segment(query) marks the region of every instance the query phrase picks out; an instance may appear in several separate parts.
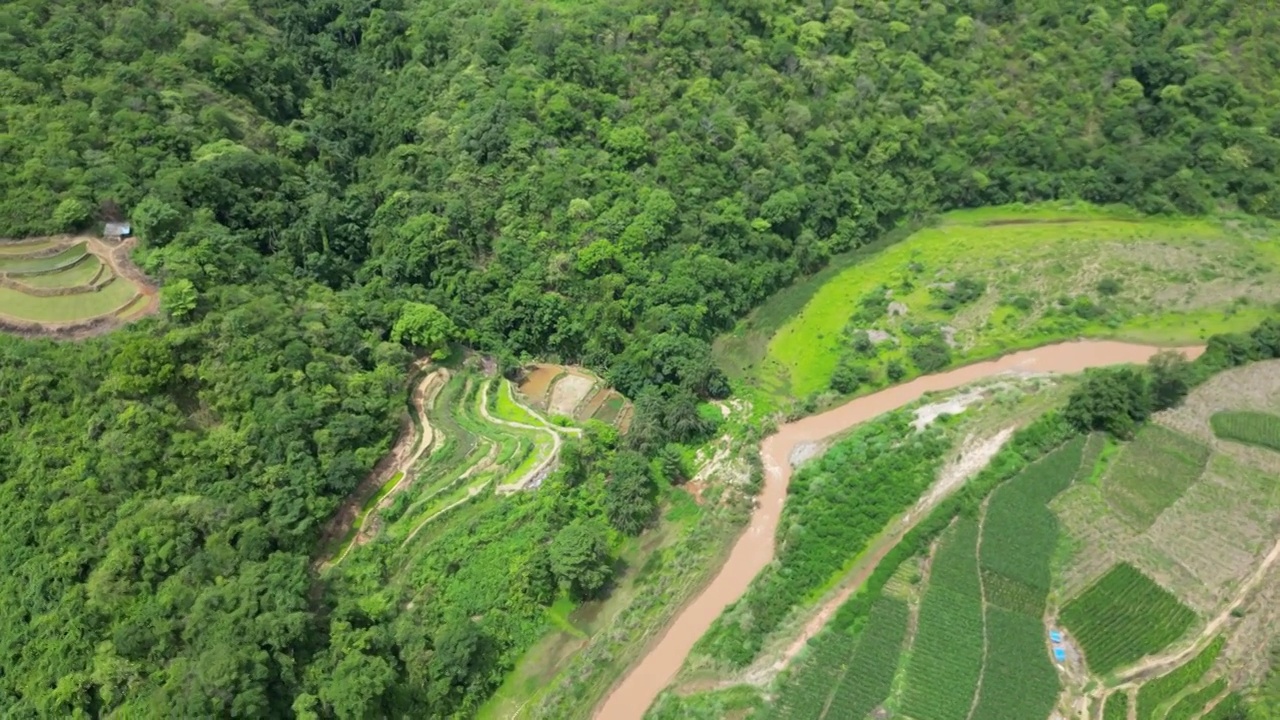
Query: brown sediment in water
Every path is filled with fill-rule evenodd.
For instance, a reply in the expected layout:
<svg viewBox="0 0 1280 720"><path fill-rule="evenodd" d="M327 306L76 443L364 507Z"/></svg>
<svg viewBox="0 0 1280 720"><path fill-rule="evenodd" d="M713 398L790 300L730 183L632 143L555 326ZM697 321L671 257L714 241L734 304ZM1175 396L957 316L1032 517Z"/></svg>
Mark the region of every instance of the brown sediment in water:
<svg viewBox="0 0 1280 720"><path fill-rule="evenodd" d="M518 387L518 391L541 409L545 409L549 399L548 395L553 381L565 370L562 366L547 364L537 364L532 367Z"/></svg>
<svg viewBox="0 0 1280 720"><path fill-rule="evenodd" d="M765 482L749 524L710 583L687 604L596 709L595 720L640 720L658 695L676 675L694 645L729 604L740 598L756 575L773 559L775 535L792 470L788 459L796 445L820 441L884 413L909 404L928 392L954 389L980 379L1006 372L1037 372L1076 373L1092 367L1130 363L1144 363L1163 348L1112 341L1074 341L1041 347L927 376L853 400L832 410L788 423L761 443L761 456L765 470ZM1194 360L1204 349L1198 347L1177 348Z"/></svg>

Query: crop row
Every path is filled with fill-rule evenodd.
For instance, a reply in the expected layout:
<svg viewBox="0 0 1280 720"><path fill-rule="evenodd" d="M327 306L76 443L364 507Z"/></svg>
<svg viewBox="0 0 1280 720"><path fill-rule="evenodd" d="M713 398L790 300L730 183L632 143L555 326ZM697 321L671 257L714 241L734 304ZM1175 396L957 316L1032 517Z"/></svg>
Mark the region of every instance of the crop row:
<svg viewBox="0 0 1280 720"><path fill-rule="evenodd" d="M1228 686L1227 678L1219 678L1200 689L1185 696L1176 703L1165 716L1165 720L1191 720L1200 715L1206 705L1219 696Z"/></svg>
<svg viewBox="0 0 1280 720"><path fill-rule="evenodd" d="M820 634L811 641L807 654L796 666L781 689L778 699L773 708L772 717L778 720L815 720L821 716L834 688L839 683L855 643L855 638L843 632L829 631Z"/></svg>
<svg viewBox="0 0 1280 720"><path fill-rule="evenodd" d="M1103 720L1128 720L1129 714L1129 695L1127 691L1117 691L1108 696L1105 702Z"/></svg>
<svg viewBox="0 0 1280 720"><path fill-rule="evenodd" d="M929 586L920 609L920 626L908 670L903 712L917 720L967 718L977 691L976 717L1006 720L1048 716L1060 689L1057 674L1048 658L1042 618L1049 581L1050 562L1058 537L1058 526L1046 503L1070 484L1081 467L1085 438L1079 437L1037 461L995 491L985 511L979 544L977 522L961 519L944 539L933 562Z"/></svg>
<svg viewBox="0 0 1280 720"><path fill-rule="evenodd" d="M909 611L905 601L886 596L879 599L871 610L867 622L842 678L835 690L825 717L834 718L862 718L871 712L887 698L891 691L907 629Z"/></svg>
<svg viewBox="0 0 1280 720"><path fill-rule="evenodd" d="M1183 635L1196 619L1195 614L1174 596L1131 565L1122 562L1065 606L1060 619L1079 641L1091 670L1097 674L1105 674L1157 651Z"/></svg>
<svg viewBox="0 0 1280 720"><path fill-rule="evenodd" d="M1211 425L1217 437L1280 451L1280 416L1262 412L1236 411L1216 412L1211 418Z"/></svg>
<svg viewBox="0 0 1280 720"><path fill-rule="evenodd" d="M974 520L963 518L956 522L954 526L948 530L938 548L930 569L929 587L931 592L934 588L943 588L959 594L977 598L981 597L976 554L978 535L978 524Z"/></svg>
<svg viewBox="0 0 1280 720"><path fill-rule="evenodd" d="M1085 438L1079 437L1034 463L994 492L988 504L983 527L982 566L1024 586L1039 591L1040 596L1031 612L1039 618L1050 581L1050 561L1057 543L1059 530L1057 520L1046 504L1069 485L1080 467Z"/></svg>
<svg viewBox="0 0 1280 720"><path fill-rule="evenodd" d="M982 671L984 624L976 555L977 525L973 520L961 520L944 535L932 564L929 587L921 602L917 632L906 674L906 687L903 699L903 714L919 720L963 720L967 717Z"/></svg>
<svg viewBox="0 0 1280 720"><path fill-rule="evenodd" d="M1021 720L1050 717L1059 692L1058 676L1046 652L1044 626L1041 617L1009 611L988 605L986 609L986 623L988 644L978 704L972 717L984 720Z"/></svg>
<svg viewBox="0 0 1280 720"><path fill-rule="evenodd" d="M1137 437L1120 451L1109 474L1103 484L1103 491L1108 503L1135 528L1141 531L1149 527L1161 513L1179 499L1201 475L1209 458L1209 448L1195 439L1158 425L1149 424L1139 431Z"/></svg>
<svg viewBox="0 0 1280 720"><path fill-rule="evenodd" d="M1231 692L1203 716L1201 720L1236 720L1245 717L1245 700L1238 692Z"/></svg>
<svg viewBox="0 0 1280 720"><path fill-rule="evenodd" d="M783 687L771 717L778 719L813 720L820 717L841 718L862 718L883 702L889 695L900 657L908 623L908 607L905 601L885 596L876 601L856 638L844 632L830 630L815 638L808 653Z"/></svg>
<svg viewBox="0 0 1280 720"><path fill-rule="evenodd" d="M1225 637L1219 636L1192 659L1167 674L1146 683L1139 688L1137 704L1139 720L1156 719L1161 705L1171 700L1181 691L1196 684L1208 671L1214 663L1225 642Z"/></svg>

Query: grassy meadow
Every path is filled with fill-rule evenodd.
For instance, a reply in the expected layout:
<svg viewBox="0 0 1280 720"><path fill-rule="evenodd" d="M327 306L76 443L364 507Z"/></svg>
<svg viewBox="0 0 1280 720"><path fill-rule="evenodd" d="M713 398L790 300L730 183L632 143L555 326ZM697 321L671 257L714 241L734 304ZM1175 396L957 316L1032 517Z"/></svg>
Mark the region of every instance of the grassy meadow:
<svg viewBox="0 0 1280 720"><path fill-rule="evenodd" d="M1233 220L1144 218L1124 209L1071 203L952 212L899 241L890 240L835 260L832 268L771 299L740 327L717 343L717 355L740 391L762 399L808 398L828 391L841 364L863 366L871 375L861 384L872 387L894 380L888 366L898 364L904 377L936 369L937 358L917 355L917 346L943 347L941 366L1078 336L1123 338L1164 343L1195 342L1218 332L1252 327L1280 296L1280 245L1272 226Z"/></svg>

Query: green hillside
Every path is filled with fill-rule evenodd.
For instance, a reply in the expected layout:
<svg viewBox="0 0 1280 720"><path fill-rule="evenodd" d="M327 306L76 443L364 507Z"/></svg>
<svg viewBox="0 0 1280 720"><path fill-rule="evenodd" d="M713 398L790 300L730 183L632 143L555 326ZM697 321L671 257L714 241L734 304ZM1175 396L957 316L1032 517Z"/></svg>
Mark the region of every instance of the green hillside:
<svg viewBox="0 0 1280 720"><path fill-rule="evenodd" d="M1280 213L1280 33L1267 2L1125 4L1112 1L930 3L625 0L609 3L530 0L259 0L255 2L12 0L0 8L0 238L97 231L104 220L128 217L139 238L138 265L162 286L161 313L81 344L0 336L0 707L15 717L469 717L493 694L535 636L531 617L608 593L601 567L647 577L691 576L675 561L624 567L654 549L634 535L659 523L699 446L722 432L715 400L731 392L710 344L768 298L874 241L952 209L1067 200L1128 207L1122 213L1227 218L1243 236ZM511 372L533 360L589 366L635 405L627 435L584 432L538 496L434 521L422 542L442 549L405 575L374 544L334 580L311 571L323 527L394 442L412 359L463 346L494 359L492 370ZM1219 221L1160 220L1199 238ZM820 363L792 391L816 390L829 368ZM565 690L558 701L584 715L591 704ZM729 500L683 517L693 519L738 508ZM518 607L519 626L499 621Z"/></svg>

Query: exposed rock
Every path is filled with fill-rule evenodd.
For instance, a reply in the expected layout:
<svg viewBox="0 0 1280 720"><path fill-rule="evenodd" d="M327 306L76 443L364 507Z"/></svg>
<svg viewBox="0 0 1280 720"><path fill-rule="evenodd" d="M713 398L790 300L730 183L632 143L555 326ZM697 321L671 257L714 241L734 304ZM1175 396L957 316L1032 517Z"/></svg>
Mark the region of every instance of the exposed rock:
<svg viewBox="0 0 1280 720"><path fill-rule="evenodd" d="M792 467L798 468L806 462L820 455L824 447L820 443L812 442L798 443L793 449L789 458L789 461Z"/></svg>
<svg viewBox="0 0 1280 720"><path fill-rule="evenodd" d="M886 331L877 329L870 329L866 331L869 340L874 344L878 345L887 341L896 341L896 338L890 333Z"/></svg>
<svg viewBox="0 0 1280 720"><path fill-rule="evenodd" d="M908 307L903 303L894 301L889 304L887 309L890 317L899 317L907 315L908 311Z"/></svg>
<svg viewBox="0 0 1280 720"><path fill-rule="evenodd" d="M945 325L939 328L944 340L949 347L955 348L957 344L955 337L957 331L953 326Z"/></svg>

